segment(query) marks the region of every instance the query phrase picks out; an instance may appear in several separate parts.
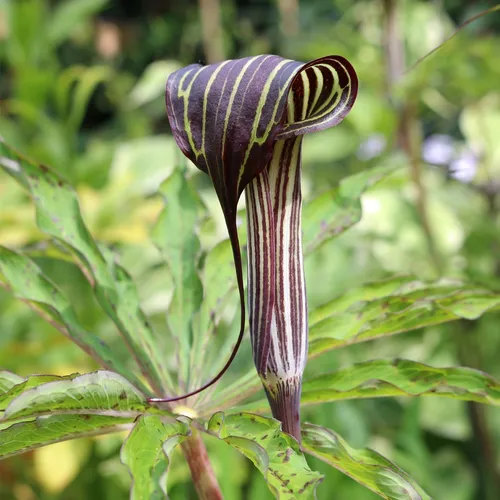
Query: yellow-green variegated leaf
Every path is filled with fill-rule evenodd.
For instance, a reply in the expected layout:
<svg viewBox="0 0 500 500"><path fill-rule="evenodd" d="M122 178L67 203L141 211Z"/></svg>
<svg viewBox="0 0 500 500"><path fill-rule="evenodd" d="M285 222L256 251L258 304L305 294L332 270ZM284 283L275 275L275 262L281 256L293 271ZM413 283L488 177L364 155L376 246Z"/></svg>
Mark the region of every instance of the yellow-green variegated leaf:
<svg viewBox="0 0 500 500"><path fill-rule="evenodd" d="M14 396L8 403L1 417L0 422L19 420L50 414L76 414L133 417L146 413L170 414L148 404L146 396L123 377L115 373L107 371L98 371L82 375L65 377L39 384L28 388L19 394L15 393L14 388L10 389Z"/></svg>
<svg viewBox="0 0 500 500"><path fill-rule="evenodd" d="M70 414L68 415L54 415L44 416L22 422L12 424L5 427L0 423L0 459L6 458L33 450L40 447L59 442L78 438L101 435L125 430L133 424L134 418L126 417L95 415L80 415Z"/></svg>
<svg viewBox="0 0 500 500"><path fill-rule="evenodd" d="M322 479L320 474L310 469L296 440L281 430L279 422L273 419L245 413L228 414L216 413L210 420L208 424L208 431L234 448L249 459L263 475L269 488L278 500L305 500L315 498L315 489Z"/></svg>
<svg viewBox="0 0 500 500"><path fill-rule="evenodd" d="M389 397L417 397L421 396L440 397L465 401L472 401L498 407L500 406L500 383L492 377L478 370L464 367L434 367L410 360L396 359L381 359L356 364L352 366L324 374L304 382L301 402L302 406L319 404L349 399L359 399ZM260 400L244 406L243 410L263 413L267 411L267 401Z"/></svg>
<svg viewBox="0 0 500 500"><path fill-rule="evenodd" d="M184 440L191 432L189 424L176 420L167 423L157 416L140 416L121 449L121 460L128 468L132 479L131 500L164 500L167 496L167 474L170 461L170 455L174 448Z"/></svg>
<svg viewBox="0 0 500 500"><path fill-rule="evenodd" d="M354 449L334 431L316 425L306 424L303 427L303 450L307 453L318 458L342 472L386 500L432 500L430 496L407 474L395 464L371 449Z"/></svg>
<svg viewBox="0 0 500 500"><path fill-rule="evenodd" d="M483 288L456 281L443 280L427 283L407 277L401 277L381 282L369 284L349 292L314 310L309 317L310 331L309 356L316 356L329 350L346 346L428 326L460 319L475 319L490 310L500 307L500 295Z"/></svg>
<svg viewBox="0 0 500 500"><path fill-rule="evenodd" d="M0 281L18 298L27 303L46 320L50 322L74 342L100 366L114 371L122 375L142 390L148 391L143 383L125 364L113 351L108 344L94 334L84 328L78 318L76 313L69 300L63 293L42 271L32 260L22 254L0 246ZM0 394L0 406L4 396Z"/></svg>

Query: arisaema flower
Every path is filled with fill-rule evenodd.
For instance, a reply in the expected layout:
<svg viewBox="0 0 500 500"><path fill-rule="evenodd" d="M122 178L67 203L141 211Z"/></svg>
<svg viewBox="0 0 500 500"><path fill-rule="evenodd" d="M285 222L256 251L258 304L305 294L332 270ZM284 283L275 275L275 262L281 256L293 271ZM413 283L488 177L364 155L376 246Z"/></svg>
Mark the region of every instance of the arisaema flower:
<svg viewBox="0 0 500 500"><path fill-rule="evenodd" d="M338 125L348 113L356 98L358 85L356 73L350 63L341 56L327 56L305 64L272 55L261 55L204 66L190 65L175 72L168 78L166 90L167 113L175 140L182 151L196 166L210 176L222 208L232 244L241 303L241 330L237 344L226 366L216 378L187 397L209 386L221 376L234 357L244 332L244 292L241 259L236 222L237 206L240 196L245 192L248 229L248 300L251 341L255 366L264 386L274 417L282 422L284 431L300 439L300 421L299 410L302 374L307 360L308 327L307 322L307 302L301 240L301 148L303 135Z"/></svg>

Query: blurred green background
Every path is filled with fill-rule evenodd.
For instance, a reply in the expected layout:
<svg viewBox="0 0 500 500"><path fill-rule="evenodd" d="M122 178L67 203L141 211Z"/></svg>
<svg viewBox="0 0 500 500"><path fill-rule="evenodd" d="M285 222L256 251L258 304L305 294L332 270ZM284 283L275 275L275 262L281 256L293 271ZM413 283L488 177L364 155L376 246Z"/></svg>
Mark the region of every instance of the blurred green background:
<svg viewBox="0 0 500 500"><path fill-rule="evenodd" d="M363 199L363 221L306 260L309 300L313 307L359 284L397 274L411 274L426 280L448 275L500 289L500 239L497 198L500 187L500 13L481 17L413 69L414 63L445 40L463 22L496 3L483 0L198 0L0 0L0 136L26 154L57 169L77 187L86 221L96 238L118 250L123 264L136 279L147 314L160 319L169 299L168 278L157 269L157 256L147 236L163 205L155 193L160 183L183 159L175 147L164 111L163 92L168 73L183 65L272 52L304 62L328 54L344 55L354 64L360 79L360 94L354 109L341 126L306 138L303 157L305 201L335 184L345 175L391 162L402 165L401 173L372 189ZM337 430L354 446L371 446L403 467L437 500L491 500L500 498L500 413L493 409L447 399L424 398L347 401L304 410L304 418ZM127 499L130 479L118 456L123 435L61 443L0 463L0 499ZM459 364L475 367L500 377L499 316L492 313L478 321L453 323L328 353L308 368L313 373L379 357L402 357L440 366ZM67 374L95 369L92 361L21 303L0 290L0 367L24 376L31 373ZM54 267L42 235L35 227L32 207L25 193L4 175L0 177L0 244L28 251L47 272L64 284L86 326L122 348L109 320L95 304L83 277L74 265ZM216 440L208 443L227 500L271 498L259 473L235 452ZM319 499L364 500L378 498L339 473L312 459L311 464L327 475L318 493ZM190 167L191 176L212 216L202 227L201 238L205 248L226 237L224 225L208 178ZM168 478L172 500L196 498L183 460L176 455Z"/></svg>

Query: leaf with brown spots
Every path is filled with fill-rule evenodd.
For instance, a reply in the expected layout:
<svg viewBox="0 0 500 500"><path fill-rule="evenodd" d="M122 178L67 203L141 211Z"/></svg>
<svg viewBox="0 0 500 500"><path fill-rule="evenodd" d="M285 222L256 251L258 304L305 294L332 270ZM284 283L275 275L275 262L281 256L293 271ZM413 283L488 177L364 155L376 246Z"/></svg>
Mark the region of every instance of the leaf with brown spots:
<svg viewBox="0 0 500 500"><path fill-rule="evenodd" d="M462 367L438 368L412 361L399 359L397 360L378 360L355 364L348 368L325 374L308 381L304 384L302 403L307 405L343 399L404 396L437 396L466 401L471 401L500 407L500 383L492 377L478 370Z"/></svg>
<svg viewBox="0 0 500 500"><path fill-rule="evenodd" d="M303 442L302 446L304 451L336 468L386 500L432 500L430 496L421 489L410 476L393 463L371 449L356 449L351 447L337 433L325 428L310 424L305 424L302 429Z"/></svg>
<svg viewBox="0 0 500 500"><path fill-rule="evenodd" d="M266 480L269 488L278 500L303 500L314 497L317 485L321 482L322 476L309 468L296 440L287 434L282 432L280 423L273 419L247 413L226 414L216 413L210 420L208 424L208 431L235 448L254 463Z"/></svg>
<svg viewBox="0 0 500 500"><path fill-rule="evenodd" d="M186 423L176 420L169 422L162 421L158 416L141 416L137 421L133 429L121 449L121 460L128 468L133 481L131 491L131 500L164 500L167 496L167 475L171 451L187 437L191 431Z"/></svg>
<svg viewBox="0 0 500 500"><path fill-rule="evenodd" d="M358 289L354 289L311 312L309 316L309 356L313 357L330 350L428 326L460 319L475 319L483 314L500 306L500 295L479 287L456 281L446 280L426 283L410 277L401 277L390 280L368 284Z"/></svg>
<svg viewBox="0 0 500 500"><path fill-rule="evenodd" d="M481 371L465 367L439 368L408 360L397 359L393 360L375 360L356 364L349 367L324 374L304 382L301 402L302 406L349 399L361 399L381 397L418 396L429 396L475 402L500 407L500 382ZM267 400L259 400L244 406L245 411L262 412L268 411Z"/></svg>

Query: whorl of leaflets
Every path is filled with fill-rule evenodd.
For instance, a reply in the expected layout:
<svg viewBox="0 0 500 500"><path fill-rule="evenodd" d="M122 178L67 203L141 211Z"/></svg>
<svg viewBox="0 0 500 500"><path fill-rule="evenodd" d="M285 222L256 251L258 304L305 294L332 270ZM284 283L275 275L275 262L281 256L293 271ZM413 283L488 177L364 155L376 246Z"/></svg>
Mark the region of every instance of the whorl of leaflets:
<svg viewBox="0 0 500 500"><path fill-rule="evenodd" d="M175 140L185 155L199 168L210 175L224 214L233 250L241 304L241 329L237 344L226 366L216 378L188 395L199 392L220 378L234 357L242 338L245 324L242 267L236 222L237 202L245 190L248 222L248 301L250 312L250 330L254 361L269 399L274 416L283 422L283 429L300 440L300 421L299 412L301 379L307 357L307 308L301 242L301 144L303 135L337 125L350 111L357 95L358 83L354 67L342 56L327 56L305 64L272 55L262 55L205 66L191 65L172 73L167 82L166 103L168 116Z"/></svg>

